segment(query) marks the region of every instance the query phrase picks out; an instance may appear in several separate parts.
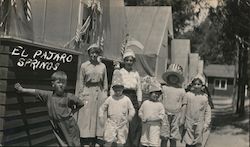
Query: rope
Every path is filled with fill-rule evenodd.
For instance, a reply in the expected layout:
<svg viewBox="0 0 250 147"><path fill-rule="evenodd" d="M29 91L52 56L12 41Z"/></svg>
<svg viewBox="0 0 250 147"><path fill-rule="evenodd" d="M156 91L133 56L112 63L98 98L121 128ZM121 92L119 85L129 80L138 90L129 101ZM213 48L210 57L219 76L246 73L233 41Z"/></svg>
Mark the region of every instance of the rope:
<svg viewBox="0 0 250 147"><path fill-rule="evenodd" d="M88 16L88 17L84 24L80 29L79 33L75 33L77 34L69 41L64 45L64 47L68 46L71 42L77 38L77 36L79 36L86 32L90 24L90 16Z"/></svg>
<svg viewBox="0 0 250 147"><path fill-rule="evenodd" d="M89 0L88 2L88 4L89 2L88 7L92 9L92 11L83 25L80 29L80 30L77 29L76 35L69 41L64 45L64 47L68 46L74 39L77 43L80 39L81 41L80 36L80 35L85 34L91 23L91 20L92 22L93 20L92 25L93 30L97 29L95 28L96 26L93 22L98 21L97 18L95 18L93 17L97 15L97 11L99 11L101 15L102 11L100 7L100 2L95 0ZM95 33L97 32L93 31L92 33L92 37L95 37Z"/></svg>
<svg viewBox="0 0 250 147"><path fill-rule="evenodd" d="M3 18L2 22L0 23L0 27L2 27L6 20L8 15L9 15L11 7L8 7L8 10L6 14ZM2 3L3 5L3 0L1 3L1 6L3 6Z"/></svg>

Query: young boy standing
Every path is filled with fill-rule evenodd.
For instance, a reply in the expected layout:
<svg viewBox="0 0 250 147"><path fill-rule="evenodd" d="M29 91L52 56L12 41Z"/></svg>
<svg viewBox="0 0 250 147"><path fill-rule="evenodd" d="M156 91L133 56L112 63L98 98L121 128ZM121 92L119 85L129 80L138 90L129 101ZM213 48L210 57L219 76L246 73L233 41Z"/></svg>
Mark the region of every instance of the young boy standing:
<svg viewBox="0 0 250 147"><path fill-rule="evenodd" d="M104 112L108 111L107 120L105 123L104 136L104 140L106 141L105 146L109 147L115 144L120 147L124 146L126 142L128 135L128 127L129 123L132 119L135 114L135 110L131 101L127 96L123 95L123 91L124 87L122 81L121 75L117 71L113 77L113 84L112 88L114 92L114 94L113 95L108 97L102 105L99 110L99 115L100 119L104 124L103 120L104 116Z"/></svg>
<svg viewBox="0 0 250 147"><path fill-rule="evenodd" d="M67 83L67 76L64 72L60 71L56 71L58 72L53 73L51 77L52 81L52 86L54 89L52 93L52 91L48 91L35 89L30 89L24 88L18 83L15 84L15 89L19 92L23 93L27 93L35 96L41 101L45 103L46 103L48 110L50 122L52 126L54 135L55 135L60 146L80 146L80 136L79 129L75 120L73 117L73 111L77 110L85 104L79 99L72 94L70 93L66 93L65 90Z"/></svg>
<svg viewBox="0 0 250 147"><path fill-rule="evenodd" d="M160 101L159 103L159 99L162 93L161 86L159 82L157 86L157 84L151 84L149 88L149 94L150 92L149 100L145 100L141 106L139 110L139 116L142 120L142 129L141 144L146 147L159 147L160 145L160 131L161 123L164 117L165 113L164 107Z"/></svg>
<svg viewBox="0 0 250 147"><path fill-rule="evenodd" d="M181 135L179 127L184 124L184 114L186 106L184 102L184 98L185 92L184 88L182 88L182 84L184 80L183 74L183 70L181 66L177 64L171 64L167 70L162 76L163 80L165 81L167 85L164 85L162 89L163 89L163 98L162 102L164 106L165 110L165 116L163 120L161 132L161 137L162 141L161 143L161 147L166 147L167 145L168 139L170 142L170 147L176 147L176 141L181 139Z"/></svg>

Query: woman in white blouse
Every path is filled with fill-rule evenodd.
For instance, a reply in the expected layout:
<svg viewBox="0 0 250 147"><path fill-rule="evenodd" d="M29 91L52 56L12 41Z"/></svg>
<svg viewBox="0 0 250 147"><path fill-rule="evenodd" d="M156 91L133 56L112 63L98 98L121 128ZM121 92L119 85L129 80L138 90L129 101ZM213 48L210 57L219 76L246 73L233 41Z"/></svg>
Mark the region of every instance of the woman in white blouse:
<svg viewBox="0 0 250 147"><path fill-rule="evenodd" d="M124 64L125 64L123 69L122 67L119 71L123 80L124 88L123 94L129 97L135 109L136 113L133 118L129 125L129 132L126 144L125 146L134 147L138 147L140 143L141 129L141 121L138 115L138 111L142 101L142 94L140 78L139 74L135 69L134 71L133 66L136 60L134 52L130 49L126 49L124 54L123 56Z"/></svg>

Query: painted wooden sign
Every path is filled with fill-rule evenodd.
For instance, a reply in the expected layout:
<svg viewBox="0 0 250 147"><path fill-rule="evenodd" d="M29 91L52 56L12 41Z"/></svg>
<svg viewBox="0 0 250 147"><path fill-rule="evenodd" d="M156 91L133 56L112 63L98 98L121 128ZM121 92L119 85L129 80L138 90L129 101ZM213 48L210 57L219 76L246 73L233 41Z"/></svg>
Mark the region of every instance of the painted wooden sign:
<svg viewBox="0 0 250 147"><path fill-rule="evenodd" d="M41 102L33 96L17 93L14 88L14 84L17 82L21 83L23 87L47 90L52 90L51 85L51 77L52 73L58 70L64 71L67 74L68 78L66 90L69 92L74 93L76 84L78 67L78 60L79 54L75 52L66 49L54 48L53 47L39 44L12 39L0 39L0 112L0 145L7 146L56 146L57 143L52 131L49 121L47 109L45 104Z"/></svg>
<svg viewBox="0 0 250 147"><path fill-rule="evenodd" d="M12 59L16 60L16 65L19 67L29 67L33 69L34 70L38 69L49 70L53 70L55 71L63 68L62 66L73 65L73 67L77 67L77 56L69 53L61 52L44 48L35 47L33 46L29 46L20 44L16 44L14 45L9 45L12 58Z"/></svg>

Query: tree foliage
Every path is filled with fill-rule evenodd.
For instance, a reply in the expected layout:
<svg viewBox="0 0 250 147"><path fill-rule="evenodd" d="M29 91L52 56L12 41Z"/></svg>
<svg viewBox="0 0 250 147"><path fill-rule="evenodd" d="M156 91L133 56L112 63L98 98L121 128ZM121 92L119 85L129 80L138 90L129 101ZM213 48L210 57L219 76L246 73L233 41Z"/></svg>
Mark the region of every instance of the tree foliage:
<svg viewBox="0 0 250 147"><path fill-rule="evenodd" d="M194 52L199 53L200 57L205 61L205 64L220 64L225 63L222 50L220 49L221 47L219 42L219 38L220 30L219 32L221 26L215 26L208 17L206 20L192 30L188 32L187 32L179 38L189 38L191 41L191 52Z"/></svg>
<svg viewBox="0 0 250 147"><path fill-rule="evenodd" d="M190 38L192 46L192 52L198 52L202 58L208 63L229 64L234 64L238 58L237 53L239 47L243 50L249 48L250 24L250 11L249 0L224 0L215 8L210 7L208 16L205 21L191 31L186 33L181 37L186 38Z"/></svg>
<svg viewBox="0 0 250 147"><path fill-rule="evenodd" d="M223 57L224 57L226 62L229 63L235 60L237 53L237 46L238 44L240 48L248 48L249 44L250 30L250 1L248 0L225 0L222 4L215 9L211 9L210 14L209 16L213 23L219 26L220 32L219 37L219 44L223 53Z"/></svg>

